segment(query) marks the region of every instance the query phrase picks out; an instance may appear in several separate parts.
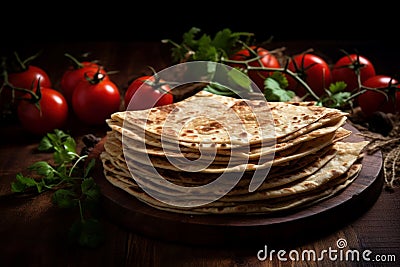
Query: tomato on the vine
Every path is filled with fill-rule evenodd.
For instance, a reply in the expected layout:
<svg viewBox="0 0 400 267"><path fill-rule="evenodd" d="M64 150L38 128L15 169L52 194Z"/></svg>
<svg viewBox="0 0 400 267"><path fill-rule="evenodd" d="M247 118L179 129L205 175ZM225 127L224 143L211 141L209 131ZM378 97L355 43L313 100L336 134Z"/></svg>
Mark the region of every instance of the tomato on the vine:
<svg viewBox="0 0 400 267"><path fill-rule="evenodd" d="M27 131L36 135L42 135L55 129L62 129L66 124L68 117L68 105L63 95L58 91L52 88L42 87L40 89L40 94L37 93L38 99L35 99L31 94L27 93L23 95L23 99L19 103L17 109L17 114L22 127L27 130Z"/></svg>
<svg viewBox="0 0 400 267"><path fill-rule="evenodd" d="M1 95L2 101L16 104L20 101L18 99L24 95L22 91L11 88L15 87L20 88L28 90L33 90L38 87L38 82L40 79L40 86L48 88L52 88L52 83L50 78L48 74L45 70L40 67L32 65L29 65L20 71L16 72L11 72L7 73L8 82L11 86ZM12 94L12 90L14 90L14 97Z"/></svg>
<svg viewBox="0 0 400 267"><path fill-rule="evenodd" d="M72 97L72 107L75 114L81 121L90 125L99 125L104 124L106 119L109 118L112 113L119 111L121 101L119 89L115 83L102 74L97 72L92 77L88 76L88 79L82 80L75 88Z"/></svg>
<svg viewBox="0 0 400 267"><path fill-rule="evenodd" d="M287 69L293 72L306 83L315 94L319 97L323 95L330 84L332 79L331 76L331 72L330 68L328 64L322 57L312 53L303 53L292 56L288 63ZM288 81L288 85L287 89L294 91L297 95L301 97L308 93L304 86L289 75L286 75Z"/></svg>
<svg viewBox="0 0 400 267"><path fill-rule="evenodd" d="M347 84L346 91L350 92L354 90L358 90L360 85L358 81L358 74L360 79L361 84L366 80L371 77L376 75L375 68L370 60L364 56L357 54L350 54L342 57L333 65L332 70L332 82L337 82L342 81Z"/></svg>
<svg viewBox="0 0 400 267"><path fill-rule="evenodd" d="M357 100L359 106L367 118L377 111L381 111L387 113L391 113L400 112L400 85L398 81L389 76L385 75L376 75L369 78L362 83L363 86L368 88L365 92L358 96ZM371 89L376 89L382 91L382 92L372 90Z"/></svg>
<svg viewBox="0 0 400 267"><path fill-rule="evenodd" d="M268 50L262 47L250 46L250 49L242 49L233 54L230 58L230 60L239 61L246 61L249 66L256 67L277 68L281 67L280 63L277 57ZM264 89L264 81L273 71L252 70L248 70L247 73L249 77L258 87L262 92ZM229 66L238 68L246 70L246 63L229 63Z"/></svg>
<svg viewBox="0 0 400 267"><path fill-rule="evenodd" d="M172 94L170 93L171 89L170 85L161 79L155 78L155 76L146 75L137 78L130 83L125 93L124 98L125 108L129 110L141 110L173 103L174 99Z"/></svg>
<svg viewBox="0 0 400 267"><path fill-rule="evenodd" d="M40 78L40 86L50 88L52 87L52 83L50 78L48 74L45 70L40 67L32 65L30 65L21 71L17 72L12 72L8 73L8 81L12 86L27 89L33 89L37 88L38 82Z"/></svg>
<svg viewBox="0 0 400 267"><path fill-rule="evenodd" d="M2 84L0 92L0 107L1 111L10 110L14 112L18 105L19 99L25 94L24 90L34 90L38 87L38 82L40 79L40 86L50 88L52 87L52 82L46 70L36 65L31 64L31 61L39 55L32 56L25 60L21 60L16 52L12 57L4 57L4 68L0 76L0 80Z"/></svg>
<svg viewBox="0 0 400 267"><path fill-rule="evenodd" d="M97 72L103 73L105 79L108 78L107 73L101 65L97 63L88 61L84 61L80 62L68 54L65 55L71 58L74 64L69 67L62 75L60 82L60 87L61 91L64 95L68 102L71 103L72 99L73 92L75 88L79 82L85 79L85 75L92 76Z"/></svg>

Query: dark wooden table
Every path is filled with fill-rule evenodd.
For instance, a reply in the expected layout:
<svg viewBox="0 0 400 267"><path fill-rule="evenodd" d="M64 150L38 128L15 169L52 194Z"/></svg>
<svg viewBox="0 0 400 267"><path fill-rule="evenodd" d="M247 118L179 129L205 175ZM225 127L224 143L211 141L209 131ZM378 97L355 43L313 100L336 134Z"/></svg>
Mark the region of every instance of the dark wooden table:
<svg viewBox="0 0 400 267"><path fill-rule="evenodd" d="M106 240L100 247L92 249L67 245L67 230L76 216L75 212L54 207L51 202L51 192L28 198L15 197L11 192L10 185L17 173L26 171L27 166L38 160L49 160L52 155L36 152L39 138L30 135L22 130L18 122L2 123L0 132L0 266L193 266L357 266L398 266L400 261L400 190L389 192L382 189L382 176L378 180L377 194L368 195L362 203L330 214L328 218L341 218L336 226L328 221L290 238L270 240L266 237L257 243L246 243L221 245L211 244L187 244L149 237L121 226L105 213L101 218L106 231ZM35 62L48 70L57 89L62 71L68 62L63 55L64 51L76 55L90 51L92 59L99 59L110 71L118 70L112 77L123 93L129 80L147 70L147 66L152 66L158 71L170 65L169 48L156 42L86 42L48 43L32 42L25 45L21 44L16 48L24 56L29 56L42 49L42 54ZM375 42L335 43L323 41L282 44L273 44L277 47L285 46L291 51L301 51L313 47L335 59L340 55L339 49L344 48L351 49L356 48L370 56L376 61L379 72L391 74L398 69L396 58L389 57L391 44ZM387 262L332 260L326 255L322 261L281 261L277 255L280 249L289 252L313 251L320 253L325 250L337 249L337 243L341 238L347 242L347 248L361 252L371 250L369 258L378 260L379 256ZM89 127L71 119L69 130L80 145L84 135L91 133L103 138L108 127ZM256 255L267 247L268 253L275 249L272 259L260 260Z"/></svg>

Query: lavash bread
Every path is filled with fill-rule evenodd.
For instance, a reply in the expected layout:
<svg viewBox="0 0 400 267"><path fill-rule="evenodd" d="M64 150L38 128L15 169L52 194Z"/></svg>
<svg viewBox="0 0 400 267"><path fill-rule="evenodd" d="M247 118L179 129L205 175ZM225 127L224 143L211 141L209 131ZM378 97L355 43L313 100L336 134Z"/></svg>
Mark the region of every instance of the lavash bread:
<svg viewBox="0 0 400 267"><path fill-rule="evenodd" d="M344 141L352 132L343 128L346 121L347 113L334 109L316 106L311 103L296 103L274 102L266 104L258 100L245 100L216 95L201 91L195 95L180 102L147 110L116 112L106 121L110 127L104 146L104 151L100 156L103 164L104 174L108 181L140 201L155 208L172 212L192 214L262 214L291 210L307 206L332 196L349 185L357 176L362 167L360 160L367 141L355 142ZM240 180L232 190L217 200L204 205L191 207L187 202L191 200L186 190L169 186L169 182L186 187L196 187L210 183L226 172L241 175ZM145 182L147 188L166 198L175 199L184 196L183 205L170 205L154 198L142 190L137 181ZM254 173L261 169L270 169L267 176L254 192L249 192L249 185ZM213 158L207 167L196 171L187 169L187 160L196 160ZM171 158L184 161L182 166L170 163ZM205 117L204 110L210 115L211 119ZM166 180L155 179L158 175ZM271 116L258 116L265 113ZM215 152L208 155L207 151ZM202 198L198 195L192 198Z"/></svg>

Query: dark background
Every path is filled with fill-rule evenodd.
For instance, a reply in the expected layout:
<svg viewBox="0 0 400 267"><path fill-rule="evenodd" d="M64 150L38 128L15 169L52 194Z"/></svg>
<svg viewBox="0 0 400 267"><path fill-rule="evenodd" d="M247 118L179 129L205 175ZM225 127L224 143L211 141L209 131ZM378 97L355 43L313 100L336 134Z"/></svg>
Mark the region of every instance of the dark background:
<svg viewBox="0 0 400 267"><path fill-rule="evenodd" d="M205 32L212 34L223 28L229 28L235 31L247 31L254 32L259 39L267 39L273 36L276 41L305 40L317 40L360 41L379 40L387 42L397 40L399 25L397 8L383 0L368 4L363 1L359 3L352 1L328 1L324 2L296 1L292 2L284 1L230 1L226 2L216 1L191 1L181 2L165 1L161 2L147 1L125 1L120 3L116 0L107 2L85 1L76 2L70 1L47 3L36 1L29 3L10 2L3 10L1 33L3 46L9 42L30 42L35 40L58 41L106 41L115 40L134 41L138 40L157 41L163 38L180 38L183 33L193 26L200 28Z"/></svg>
<svg viewBox="0 0 400 267"><path fill-rule="evenodd" d="M2 11L6 15L2 20L0 50L11 51L19 51L26 56L30 55L42 46L47 47L63 45L67 47L69 43L124 42L159 42L163 39L168 38L179 43L182 39L182 34L192 27L200 28L201 32L213 36L217 31L228 28L235 32L254 32L255 41L261 42L271 39L273 44L269 47L288 47L291 54L310 48L314 49L332 63L344 54L339 50L344 48L348 52L360 52L376 63L379 72L384 72L391 75L398 75L400 67L400 57L398 36L400 25L396 7L384 1L366 3L331 1L314 3L307 1L288 2L284 1L269 1L223 2L209 1L173 2L169 1L159 2L148 1L124 2L65 2L43 3L37 2L20 4L15 2Z"/></svg>

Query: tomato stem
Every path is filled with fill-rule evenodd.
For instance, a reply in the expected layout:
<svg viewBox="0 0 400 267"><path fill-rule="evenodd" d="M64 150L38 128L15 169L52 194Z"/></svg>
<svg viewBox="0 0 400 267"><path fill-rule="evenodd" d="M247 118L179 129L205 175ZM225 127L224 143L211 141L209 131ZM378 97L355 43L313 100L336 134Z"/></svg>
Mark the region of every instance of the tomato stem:
<svg viewBox="0 0 400 267"><path fill-rule="evenodd" d="M17 65L17 67L15 64L11 64L14 73L15 72L21 72L27 70L30 63L32 61L38 57L40 53L41 52L39 52L34 55L29 57L22 61L19 55L16 51L14 51L14 55Z"/></svg>
<svg viewBox="0 0 400 267"><path fill-rule="evenodd" d="M99 66L95 74L91 78L86 71L84 75L86 80L91 84L97 84L104 80L104 78L107 76L102 73L101 72L101 66Z"/></svg>
<svg viewBox="0 0 400 267"><path fill-rule="evenodd" d="M64 57L65 56L70 59L73 63L74 65L74 69L80 69L84 67L84 65L78 60L74 57L68 53L64 53Z"/></svg>
<svg viewBox="0 0 400 267"><path fill-rule="evenodd" d="M26 65L20 58L17 52L14 51L14 55L22 70L26 70L27 69Z"/></svg>
<svg viewBox="0 0 400 267"><path fill-rule="evenodd" d="M2 59L1 66L2 72L0 76L3 77L3 82L0 87L0 96L4 88L6 88L12 90L12 96L11 100L13 104L15 101L15 91L19 91L21 92L30 94L31 98L30 96L29 101L32 101L32 99L38 99L36 102L39 100L40 100L40 98L36 93L31 90L23 88L17 87L11 84L8 79L8 74L5 62L6 62L5 58ZM39 80L38 84L39 86L40 78ZM22 61L21 64L23 64ZM27 100L29 99L24 99Z"/></svg>
<svg viewBox="0 0 400 267"><path fill-rule="evenodd" d="M311 96L317 100L319 100L320 99L308 85L308 84L295 73L287 69L287 66L286 66L282 68L275 68L259 66L251 66L249 63L254 61L255 59L254 58L247 60L241 61L243 60L236 60L226 59L222 58L222 62L226 63L241 64L245 65L247 71L251 70L258 71L273 71L285 73L291 76L305 88Z"/></svg>

